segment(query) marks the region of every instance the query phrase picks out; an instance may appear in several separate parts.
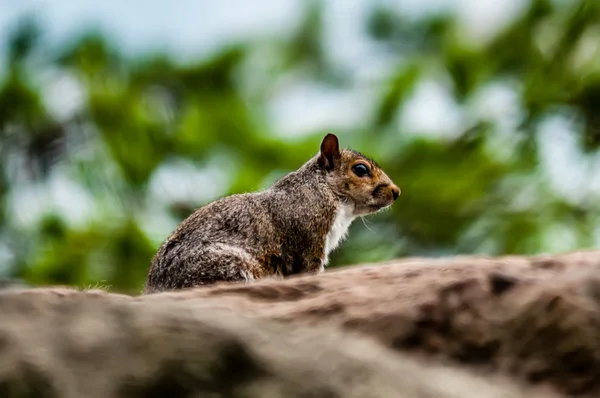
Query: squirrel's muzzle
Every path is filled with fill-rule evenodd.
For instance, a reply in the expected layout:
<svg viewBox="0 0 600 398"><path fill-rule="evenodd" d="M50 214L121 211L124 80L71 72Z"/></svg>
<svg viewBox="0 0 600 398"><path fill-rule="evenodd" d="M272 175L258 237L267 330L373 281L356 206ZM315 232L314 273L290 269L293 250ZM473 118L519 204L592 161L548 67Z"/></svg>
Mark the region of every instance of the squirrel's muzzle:
<svg viewBox="0 0 600 398"><path fill-rule="evenodd" d="M390 187L391 193L392 191L392 196L394 201L397 200L401 192L400 188L394 184L391 184Z"/></svg>
<svg viewBox="0 0 600 398"><path fill-rule="evenodd" d="M401 192L399 187L392 183L385 183L379 185L374 189L372 194L374 198L387 201L391 200L392 203L398 198Z"/></svg>

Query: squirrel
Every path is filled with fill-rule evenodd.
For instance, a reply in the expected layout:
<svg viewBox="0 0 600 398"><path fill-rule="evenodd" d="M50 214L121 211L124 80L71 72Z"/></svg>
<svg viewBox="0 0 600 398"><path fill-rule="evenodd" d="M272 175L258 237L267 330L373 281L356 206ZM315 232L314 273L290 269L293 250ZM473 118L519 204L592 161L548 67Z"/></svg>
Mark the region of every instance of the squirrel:
<svg viewBox="0 0 600 398"><path fill-rule="evenodd" d="M189 288L221 282L247 282L268 277L283 278L294 274L323 272L330 254L344 239L353 220L362 215L373 214L391 205L399 196L401 191L374 160L352 149L340 149L338 138L333 134L327 134L322 140L319 152L296 170L282 177L267 189L256 192L235 194L222 197L201 207L183 221L161 245L152 260L143 294Z"/></svg>

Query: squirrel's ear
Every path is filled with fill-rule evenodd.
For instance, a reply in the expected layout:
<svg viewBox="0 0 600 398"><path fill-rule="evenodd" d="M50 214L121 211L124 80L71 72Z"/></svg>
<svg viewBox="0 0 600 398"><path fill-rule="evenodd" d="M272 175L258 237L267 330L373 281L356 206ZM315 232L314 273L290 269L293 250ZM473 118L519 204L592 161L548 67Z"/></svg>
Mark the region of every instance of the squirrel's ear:
<svg viewBox="0 0 600 398"><path fill-rule="evenodd" d="M320 148L320 151L318 159L318 163L322 166L329 170L333 168L334 164L334 159L338 158L341 154L338 138L332 133L326 135L322 141Z"/></svg>

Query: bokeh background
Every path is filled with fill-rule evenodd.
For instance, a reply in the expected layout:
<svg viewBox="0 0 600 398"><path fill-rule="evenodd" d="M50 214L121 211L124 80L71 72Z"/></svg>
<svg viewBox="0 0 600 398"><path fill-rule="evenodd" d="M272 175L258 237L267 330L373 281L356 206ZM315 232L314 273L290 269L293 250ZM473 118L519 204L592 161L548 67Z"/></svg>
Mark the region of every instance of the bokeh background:
<svg viewBox="0 0 600 398"><path fill-rule="evenodd" d="M403 256L440 256L477 253L490 255L548 253L600 247L599 189L600 99L600 3L596 0L335 0L323 1L289 0L67 1L0 0L0 276L38 285L106 286L115 291L140 292L153 252L179 222L199 206L226 194L262 189L315 154L325 132L337 133L343 146L353 147L374 157L403 190L393 209L353 223L349 239L333 254L331 266L380 261Z"/></svg>

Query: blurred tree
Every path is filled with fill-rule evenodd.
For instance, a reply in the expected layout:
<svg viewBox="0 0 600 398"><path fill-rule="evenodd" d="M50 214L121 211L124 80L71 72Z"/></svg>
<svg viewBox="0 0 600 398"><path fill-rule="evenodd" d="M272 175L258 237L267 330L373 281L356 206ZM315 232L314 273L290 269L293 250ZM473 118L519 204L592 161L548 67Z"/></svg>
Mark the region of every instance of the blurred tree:
<svg viewBox="0 0 600 398"><path fill-rule="evenodd" d="M19 22L8 37L8 50L0 87L0 245L1 273L37 284L106 285L123 292L140 292L152 254L175 225L199 206L222 195L265 188L281 175L294 169L315 153L323 131L285 139L275 133L266 112L274 88L291 79L344 91L357 83L353 75L331 59L324 41L323 3L310 1L304 18L292 35L265 40L251 39L228 47L208 59L184 63L160 53L126 57L105 35L93 31L51 50L40 44L44 33L33 19ZM332 266L382 260L408 255L537 253L591 247L598 244L597 193L586 182L593 178L600 138L600 69L598 41L600 5L592 0L557 1L530 0L524 10L490 40L475 40L466 36L460 20L451 13L412 19L375 3L364 25L365 35L397 64L382 79L375 107L360 126L340 132L343 142L375 157L404 191L392 210L354 222L349 240L332 256ZM545 143L542 127L553 115L568 120L579 151L578 158L589 164L579 196L569 197L552 186L543 162ZM432 80L444 86L466 119L465 128L447 136L403 129L402 118L418 86ZM49 108L40 76L48 71L75 82L83 97L79 108L68 117L58 117ZM495 84L515 91L519 114L508 128L498 119L476 110L481 93ZM77 195L56 198L56 192L69 189Z"/></svg>

